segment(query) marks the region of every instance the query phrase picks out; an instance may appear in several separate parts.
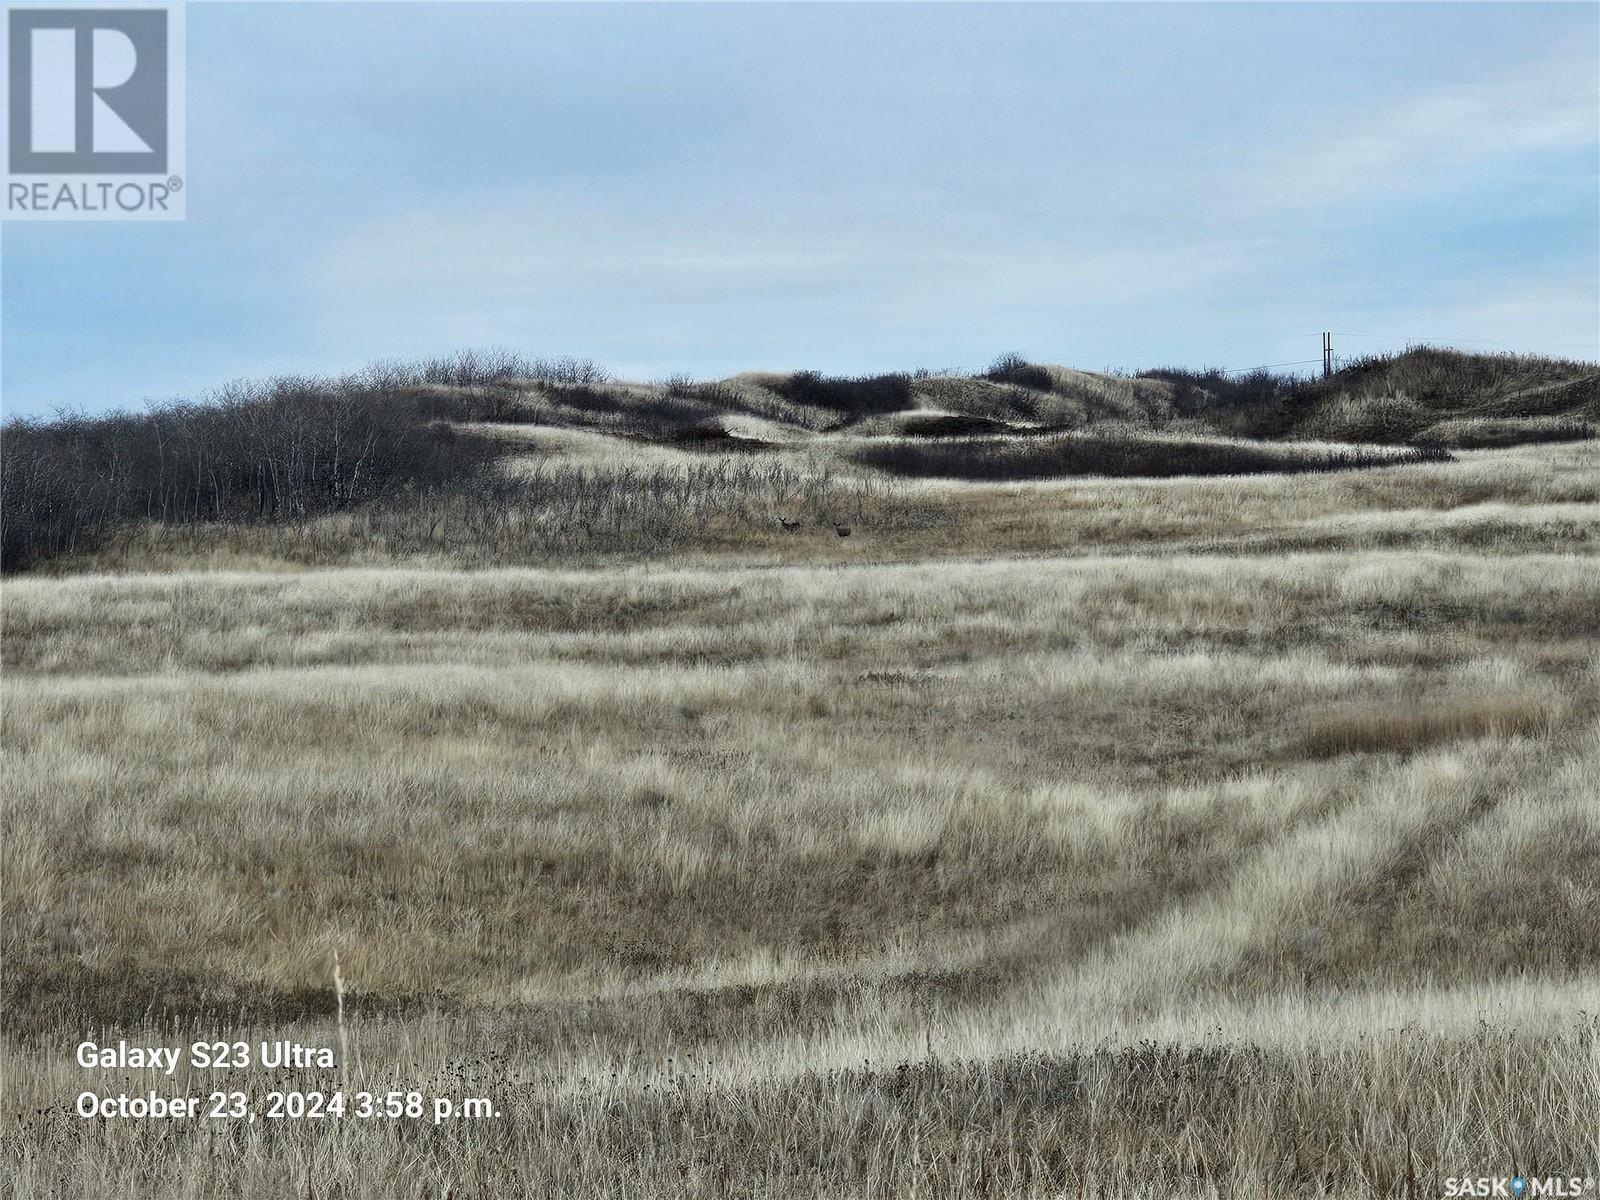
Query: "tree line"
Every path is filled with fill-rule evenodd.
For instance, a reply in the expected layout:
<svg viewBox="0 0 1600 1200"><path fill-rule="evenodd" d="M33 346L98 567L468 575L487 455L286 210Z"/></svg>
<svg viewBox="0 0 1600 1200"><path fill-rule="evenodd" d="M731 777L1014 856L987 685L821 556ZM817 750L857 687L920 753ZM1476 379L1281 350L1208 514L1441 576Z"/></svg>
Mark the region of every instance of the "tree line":
<svg viewBox="0 0 1600 1200"><path fill-rule="evenodd" d="M47 557L83 548L126 522L200 523L294 522L357 505L402 484L430 484L461 477L491 453L484 442L457 434L447 422L449 398L362 377L331 379L293 377L227 387L205 401L159 403L142 412L117 412L100 416L64 414L52 420L12 419L0 431L0 568L14 572Z"/></svg>

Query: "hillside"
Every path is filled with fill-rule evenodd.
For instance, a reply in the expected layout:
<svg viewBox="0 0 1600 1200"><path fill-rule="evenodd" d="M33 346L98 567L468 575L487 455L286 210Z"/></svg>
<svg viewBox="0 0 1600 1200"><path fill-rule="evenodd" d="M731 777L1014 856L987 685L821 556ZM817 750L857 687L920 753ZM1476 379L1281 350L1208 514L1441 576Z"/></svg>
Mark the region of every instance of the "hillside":
<svg viewBox="0 0 1600 1200"><path fill-rule="evenodd" d="M1479 355L1425 348L1352 362L1326 379L1303 380L1262 371L1230 376L1221 372L1160 369L1137 375L1106 374L1003 357L983 376L916 372L852 378L829 377L815 372L753 372L706 384L680 380L661 385L603 383L574 388L508 380L496 419L663 433L739 413L800 433L841 432L925 436L1083 429L1111 423L1166 430L1200 427L1236 437L1452 445L1474 423L1494 426L1493 444L1504 445L1585 436L1585 426L1600 418L1600 369L1594 364L1533 356Z"/></svg>
<svg viewBox="0 0 1600 1200"><path fill-rule="evenodd" d="M470 353L419 364L384 364L341 378L288 378L231 386L199 401L153 405L143 412L5 424L0 566L11 572L48 562L60 567L140 542L296 541L292 556L318 560L436 552L447 544L482 561L528 562L577 553L675 552L716 526L721 543L739 542L733 524L762 528L804 510L822 524L848 509L902 527L936 520L926 503L893 486L898 477L985 481L1317 472L1446 461L1451 451L1589 438L1600 409L1600 373L1591 363L1418 349L1352 364L1326 380L1161 369L1137 376L1108 375L1002 357L982 375L919 372L843 378L812 372L753 372L713 381L625 382L579 360L527 360L506 352Z"/></svg>
<svg viewBox="0 0 1600 1200"><path fill-rule="evenodd" d="M1600 414L1600 372L1594 364L1534 356L1467 354L1423 347L1398 355L1358 359L1327 378L1285 385L1269 377L1228 380L1182 372L1161 372L1179 392L1178 406L1194 410L1221 431L1253 436L1326 438L1342 441L1430 444L1463 447L1520 444L1585 436Z"/></svg>

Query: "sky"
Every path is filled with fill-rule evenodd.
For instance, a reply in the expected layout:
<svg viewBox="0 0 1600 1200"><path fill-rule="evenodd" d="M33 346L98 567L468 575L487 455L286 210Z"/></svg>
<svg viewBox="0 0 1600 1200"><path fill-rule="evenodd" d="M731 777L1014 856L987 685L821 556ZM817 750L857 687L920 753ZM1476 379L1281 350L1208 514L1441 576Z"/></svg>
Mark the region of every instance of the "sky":
<svg viewBox="0 0 1600 1200"><path fill-rule="evenodd" d="M7 223L0 235L0 399L8 416L135 407L253 376L350 371L372 361L491 346L594 358L628 379L804 367L838 373L985 365L1002 351L1093 369L1180 365L1234 368L1318 359L1324 329L1342 357L1400 348L1413 339L1600 359L1600 6L1592 4L724 4L190 3L187 10L187 221Z"/></svg>

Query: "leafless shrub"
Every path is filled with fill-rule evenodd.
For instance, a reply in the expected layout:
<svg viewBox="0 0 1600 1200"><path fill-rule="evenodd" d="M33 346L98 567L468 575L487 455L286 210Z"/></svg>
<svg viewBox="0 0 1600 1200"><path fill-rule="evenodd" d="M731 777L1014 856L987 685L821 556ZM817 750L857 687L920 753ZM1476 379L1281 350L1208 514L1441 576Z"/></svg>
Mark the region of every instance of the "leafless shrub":
<svg viewBox="0 0 1600 1200"><path fill-rule="evenodd" d="M203 399L152 404L142 413L122 411L94 417L65 413L52 421L12 420L0 430L6 465L0 484L0 568L14 572L42 558L94 544L132 522L238 524L294 522L376 501L403 486L445 489L467 479L498 450L485 440L457 433L448 422L519 420L527 416L526 380L560 390L569 403L592 393L611 377L602 367L584 358L530 359L497 347L411 363L379 362L347 377L295 376L228 384Z"/></svg>
<svg viewBox="0 0 1600 1200"><path fill-rule="evenodd" d="M338 562L361 558L445 558L464 563L535 563L596 556L654 557L693 545L714 545L728 537L744 538L773 528L780 517L819 530L843 518L866 530L925 526L940 519L932 506L910 499L880 480L839 474L825 466L803 469L772 459L742 457L678 466L607 466L541 465L512 477L484 470L458 483L404 487L352 512L301 523L258 523L176 529L147 525L144 534L166 542L169 550L197 549L206 542L224 542L232 553L311 563Z"/></svg>
<svg viewBox="0 0 1600 1200"><path fill-rule="evenodd" d="M852 461L898 475L993 481L1043 479L1067 476L1110 477L1164 477L1324 471L1449 460L1448 453L1439 448L1413 447L1405 448L1256 444L1221 439L1157 437L1133 431L1086 434L1055 434L1039 437L956 437L940 440L888 440L864 444L851 452Z"/></svg>
<svg viewBox="0 0 1600 1200"><path fill-rule="evenodd" d="M1223 432L1250 437L1304 436L1319 426L1351 440L1405 443L1438 419L1456 416L1467 397L1481 413L1487 405L1497 417L1566 416L1583 421L1600 415L1600 372L1593 363L1531 355L1475 354L1421 345L1397 353L1354 358L1328 378L1303 379L1261 369L1237 374L1215 369L1196 371L1167 367L1144 372L1144 377L1169 383L1173 390L1173 406L1180 415L1200 418Z"/></svg>
<svg viewBox="0 0 1600 1200"><path fill-rule="evenodd" d="M591 385L612 381L611 373L592 360L572 357L528 358L502 346L483 350L467 350L414 363L383 363L367 369L367 377L384 382L389 387L412 386L421 383L459 387L471 387L521 380L552 384Z"/></svg>
<svg viewBox="0 0 1600 1200"><path fill-rule="evenodd" d="M998 356L990 366L984 377L992 382L1007 383L1022 387L1048 391L1052 386L1053 380L1049 371L1042 367L1032 364L1019 353L1011 352Z"/></svg>
<svg viewBox="0 0 1600 1200"><path fill-rule="evenodd" d="M904 374L885 374L873 376L835 377L808 370L796 372L775 386L780 395L798 405L831 410L838 413L847 420L862 416L900 411L912 406L911 377Z"/></svg>
<svg viewBox="0 0 1600 1200"><path fill-rule="evenodd" d="M175 402L99 417L64 416L52 422L11 421L3 429L5 464L0 502L0 566L15 571L40 558L90 545L130 521L148 520L166 524L296 522L370 501L403 484L440 486L469 474L493 452L485 442L460 434L435 418L438 406L428 397L373 388L353 379L286 377L260 384L230 384L202 403Z"/></svg>

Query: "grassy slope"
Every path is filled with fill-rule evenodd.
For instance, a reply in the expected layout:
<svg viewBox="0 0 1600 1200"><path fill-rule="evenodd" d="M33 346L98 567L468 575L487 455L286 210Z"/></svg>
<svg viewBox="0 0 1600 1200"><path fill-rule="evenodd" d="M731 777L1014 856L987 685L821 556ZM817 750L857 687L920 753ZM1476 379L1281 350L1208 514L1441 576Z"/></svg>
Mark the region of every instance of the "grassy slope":
<svg viewBox="0 0 1600 1200"><path fill-rule="evenodd" d="M1252 400L1206 412L1206 418L1224 431L1273 436L1385 442L1418 441L1465 446L1541 441L1562 430L1568 438L1592 435L1592 425L1600 416L1600 374L1593 363L1551 359L1539 356L1480 355L1423 347L1402 354L1358 360L1326 379L1312 381L1291 404L1270 399ZM1498 438L1480 443L1471 436L1474 423L1497 422Z"/></svg>
<svg viewBox="0 0 1600 1200"><path fill-rule="evenodd" d="M999 485L915 484L906 493L947 519L784 531L769 520L711 522L663 563L461 573L443 550L437 567L275 570L284 555L233 541L209 549L250 572L189 571L197 548L163 540L172 572L12 581L5 593L7 1110L22 1117L3 1153L17 1195L129 1196L330 1194L587 1195L1215 1194L1440 1195L1446 1175L1600 1173L1591 1117L1600 1098L1596 773L1600 774L1598 452L1585 444L1470 453L1459 461L1334 475ZM491 1096L507 1115L481 1124L102 1129L59 1111L84 1086L126 1086L72 1067L69 1047L88 1033L179 1041L230 1030L335 1045L330 959L337 950L349 988L355 1083ZM284 1076L254 1071L224 1081L263 1094ZM161 562L135 540L107 565Z"/></svg>
<svg viewBox="0 0 1600 1200"><path fill-rule="evenodd" d="M1076 429L1109 423L1162 428L1186 422L1234 436L1392 443L1428 437L1440 423L1454 421L1532 422L1536 431L1526 441L1539 441L1538 423L1574 428L1600 419L1600 372L1594 363L1533 356L1471 354L1419 346L1404 353L1357 360L1324 379L1309 380L1291 389L1290 381L1265 375L1229 376L1206 372L1157 371L1145 376L1119 376L1052 365L1031 366L1010 379L939 376L909 378L905 406L1050 428ZM785 376L752 374L737 378L744 401L763 395L769 404L782 403ZM1518 441L1508 424L1496 445ZM850 417L853 429L873 423ZM951 433L977 432L952 426ZM790 401L791 410L807 409Z"/></svg>
<svg viewBox="0 0 1600 1200"><path fill-rule="evenodd" d="M523 361L505 353L381 367L337 379L280 378L226 389L212 403L164 405L148 413L5 424L6 470L0 478L0 552L6 570L79 570L87 563L228 559L309 563L400 561L498 564L678 556L717 542L743 548L780 522L907 531L940 526L944 513L891 484L896 476L1004 480L1321 472L1447 458L1451 449L1577 441L1592 437L1600 377L1589 363L1421 350L1355 364L1325 381L1165 370L1133 379L1015 361L982 377L922 374L834 379L813 372L749 373L718 382L619 383L591 363Z"/></svg>

